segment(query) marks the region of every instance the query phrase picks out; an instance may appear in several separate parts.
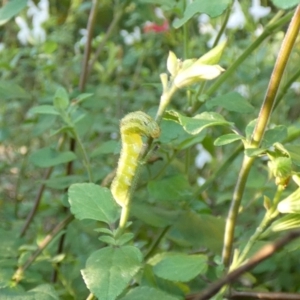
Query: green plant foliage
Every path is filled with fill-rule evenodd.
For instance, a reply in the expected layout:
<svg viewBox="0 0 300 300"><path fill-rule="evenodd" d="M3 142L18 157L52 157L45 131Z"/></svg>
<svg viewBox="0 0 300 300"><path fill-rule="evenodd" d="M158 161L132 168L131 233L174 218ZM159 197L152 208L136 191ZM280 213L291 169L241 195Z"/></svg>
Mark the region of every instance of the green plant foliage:
<svg viewBox="0 0 300 300"><path fill-rule="evenodd" d="M227 8L229 6L230 2L229 0L225 0L219 1L215 0L208 2L206 2L199 0L188 4L184 12L184 17L175 21L174 21L173 25L175 28L179 28L192 18L195 14L200 13L204 13L208 15L213 18L218 16L222 14Z"/></svg>
<svg viewBox="0 0 300 300"><path fill-rule="evenodd" d="M232 133L234 134L229 134L223 135L219 137L214 141L214 145L216 146L220 146L232 143L233 142L240 140L243 140L243 137L237 134Z"/></svg>
<svg viewBox="0 0 300 300"><path fill-rule="evenodd" d="M47 147L39 150L34 153L30 156L30 161L35 165L38 167L45 168L54 166L68 162L72 161L76 159L76 155L72 152L70 151L60 152L56 150L51 147Z"/></svg>
<svg viewBox="0 0 300 300"><path fill-rule="evenodd" d="M6 0L0 9L1 40L0 57L0 299L122 300L176 300L193 299L235 269L248 267L247 261L262 247L286 236L292 239L296 234L287 235L290 230L299 229L300 150L299 89L299 15L295 13L300 0L266 1L200 0L188 1L168 0L96 1ZM249 291L300 293L299 239L285 241L284 247L275 251L265 260L221 288L210 299L234 298L233 291L242 291L246 298ZM115 186L124 187L121 206L117 204L111 191Z"/></svg>
<svg viewBox="0 0 300 300"><path fill-rule="evenodd" d="M169 237L177 243L189 247L191 246L196 247L206 247L215 252L219 254L221 250L222 244L222 238L224 231L224 220L210 215L202 214L201 215L191 211L183 213L177 220L177 221L171 228L169 232Z"/></svg>
<svg viewBox="0 0 300 300"><path fill-rule="evenodd" d="M180 300L180 298L172 296L160 290L151 287L145 286L141 286L143 287L139 287L132 289L127 295L126 293L125 297L120 298L123 300L150 300L155 299L174 300Z"/></svg>
<svg viewBox="0 0 300 300"><path fill-rule="evenodd" d="M187 282L194 278L200 274L205 274L207 270L207 257L203 255L189 255L181 253L166 253L168 254L158 255L153 257L152 261L154 273L159 277L169 280L174 281L178 281Z"/></svg>
<svg viewBox="0 0 300 300"><path fill-rule="evenodd" d="M175 176L157 181L149 182L148 187L149 194L156 199L160 201L169 201L173 202L176 201L180 201L189 199L193 194L190 186L188 181L186 177L181 175L177 175L179 176Z"/></svg>
<svg viewBox="0 0 300 300"><path fill-rule="evenodd" d="M168 115L166 117L171 120L173 120L178 123L181 124L186 131L187 132L194 135L198 134L203 130L209 127L214 126L220 125L225 126L230 126L233 124L232 123L225 120L222 115L219 114L214 112L205 112L201 114L199 114L192 118L188 117L186 117L177 112L173 111L168 111Z"/></svg>
<svg viewBox="0 0 300 300"><path fill-rule="evenodd" d="M92 183L82 183L80 184L73 184L69 189L68 195L69 197L69 201L72 213L80 220L85 219L91 219L100 221L104 222L108 224L115 222L118 217L118 208L112 196L110 191L106 188L98 186Z"/></svg>
<svg viewBox="0 0 300 300"><path fill-rule="evenodd" d="M211 100L206 102L206 108L210 110L215 107L219 106L226 109L226 110L241 113L251 113L254 111L254 107L243 97L238 93L236 92L232 92L212 99Z"/></svg>
<svg viewBox="0 0 300 300"><path fill-rule="evenodd" d="M114 300L125 289L127 285L133 278L141 267L142 256L140 252L136 247L130 246L124 246L119 248L107 247L95 252L88 258L85 269L82 270L82 275L87 286L91 291L95 295L101 299L106 300Z"/></svg>
<svg viewBox="0 0 300 300"><path fill-rule="evenodd" d="M0 9L0 25L2 25L6 23L13 17L26 7L27 3L26 1L24 1L12 0L8 2Z"/></svg>
<svg viewBox="0 0 300 300"><path fill-rule="evenodd" d="M2 299L17 300L40 300L38 299L45 300L57 300L60 298L59 297L52 285L46 284L45 284L35 287L35 288L28 291L26 293L22 292L14 292L9 290L5 290L1 291L0 289L0 296Z"/></svg>
<svg viewBox="0 0 300 300"><path fill-rule="evenodd" d="M278 8L285 9L289 9L299 4L299 1L297 0L272 0L273 4L277 6Z"/></svg>

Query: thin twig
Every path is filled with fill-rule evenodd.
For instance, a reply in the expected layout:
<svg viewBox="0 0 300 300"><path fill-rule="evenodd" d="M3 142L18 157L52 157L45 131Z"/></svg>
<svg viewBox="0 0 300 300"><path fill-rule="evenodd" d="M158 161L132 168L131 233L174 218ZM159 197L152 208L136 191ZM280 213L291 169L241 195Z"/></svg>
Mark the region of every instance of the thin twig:
<svg viewBox="0 0 300 300"><path fill-rule="evenodd" d="M80 78L79 89L82 93L83 92L85 88L86 82L88 75L88 65L90 56L91 46L91 42L93 34L93 29L96 15L97 9L98 0L93 0L92 5L92 6L89 17L87 27L87 40L85 45L83 62L82 67L81 75Z"/></svg>
<svg viewBox="0 0 300 300"><path fill-rule="evenodd" d="M236 280L244 273L252 269L260 263L273 255L279 250L286 245L295 239L300 237L300 230L296 230L290 232L283 237L279 239L273 243L268 244L261 248L255 255L250 258L248 262L233 271L229 273L224 277L214 283L206 289L191 299L196 300L201 300L210 299L214 295L225 285L231 283Z"/></svg>
<svg viewBox="0 0 300 300"><path fill-rule="evenodd" d="M123 16L124 10L125 5L124 5L114 13L113 19L108 28L103 38L99 44L97 49L96 50L94 55L89 64L88 69L88 73L89 75L93 67L101 53L108 40L111 36L119 22L122 16Z"/></svg>
<svg viewBox="0 0 300 300"><path fill-rule="evenodd" d="M44 239L39 245L38 249L34 252L24 264L18 268L13 277L13 279L17 282L19 282L22 278L22 276L24 272L36 259L49 244L61 230L67 226L74 218L74 216L70 214L67 217L57 225Z"/></svg>
<svg viewBox="0 0 300 300"><path fill-rule="evenodd" d="M235 300L240 300L244 298L246 299L253 298L251 299L272 300L300 300L300 293L292 293L272 292L268 292L248 291L244 291L240 292L238 291L232 291L229 299Z"/></svg>
<svg viewBox="0 0 300 300"><path fill-rule="evenodd" d="M20 233L20 237L23 237L25 234L36 213L38 208L44 191L46 184L44 183L40 185L38 192L34 201L34 204L31 210L26 219L25 223L22 228ZM44 175L42 181L48 180L53 170L53 167L51 167L47 169Z"/></svg>

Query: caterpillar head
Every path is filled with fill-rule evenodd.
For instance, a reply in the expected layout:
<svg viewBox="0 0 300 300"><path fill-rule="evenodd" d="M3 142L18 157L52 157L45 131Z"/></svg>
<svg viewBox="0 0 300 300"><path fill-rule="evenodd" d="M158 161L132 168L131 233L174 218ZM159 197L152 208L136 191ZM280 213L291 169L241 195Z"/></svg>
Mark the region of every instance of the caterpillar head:
<svg viewBox="0 0 300 300"><path fill-rule="evenodd" d="M127 114L121 121L121 131L125 133L135 133L149 137L156 138L158 138L160 134L160 129L158 125L155 120L145 113L141 111L138 111Z"/></svg>

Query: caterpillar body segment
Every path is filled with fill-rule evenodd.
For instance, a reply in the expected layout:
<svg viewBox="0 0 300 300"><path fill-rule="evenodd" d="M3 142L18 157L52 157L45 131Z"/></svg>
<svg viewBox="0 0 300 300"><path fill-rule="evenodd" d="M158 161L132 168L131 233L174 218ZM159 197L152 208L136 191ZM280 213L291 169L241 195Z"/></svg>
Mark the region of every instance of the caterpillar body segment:
<svg viewBox="0 0 300 300"><path fill-rule="evenodd" d="M133 182L137 169L139 158L143 145L142 136L157 138L160 134L160 129L157 123L148 115L140 111L130 113L123 118L120 123L121 138L122 144L121 154L119 160L116 175L111 186L111 191L117 203L122 207L127 205L129 200L129 192Z"/></svg>

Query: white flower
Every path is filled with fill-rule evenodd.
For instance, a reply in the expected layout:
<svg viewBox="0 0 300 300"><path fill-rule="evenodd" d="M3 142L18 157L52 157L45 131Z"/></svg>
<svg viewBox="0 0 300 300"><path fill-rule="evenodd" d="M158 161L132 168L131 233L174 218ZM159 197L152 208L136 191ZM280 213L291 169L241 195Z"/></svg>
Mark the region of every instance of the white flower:
<svg viewBox="0 0 300 300"><path fill-rule="evenodd" d="M125 30L121 30L120 33L124 40L124 43L127 45L131 45L141 40L141 32L140 28L136 26L134 29L135 30L131 33Z"/></svg>
<svg viewBox="0 0 300 300"><path fill-rule="evenodd" d="M27 45L28 43L28 41L32 40L31 30L30 29L27 23L22 17L18 16L15 19L16 24L19 26L20 30L17 35L18 40L19 40L22 45Z"/></svg>
<svg viewBox="0 0 300 300"><path fill-rule="evenodd" d="M202 146L204 145L198 144L196 147L199 152L195 160L195 164L197 168L202 169L206 163L208 163L212 161L212 157L210 153Z"/></svg>
<svg viewBox="0 0 300 300"><path fill-rule="evenodd" d="M25 45L29 42L32 43L36 42L41 43L46 40L46 32L42 26L43 23L49 19L49 0L41 0L36 7L35 3L31 0L28 0L28 8L27 13L28 17L32 18L32 24L33 28L31 30L26 21L22 18L18 16L15 20L17 24L20 28L20 31L17 36L21 44Z"/></svg>
<svg viewBox="0 0 300 300"><path fill-rule="evenodd" d="M226 28L233 29L241 29L244 27L246 20L244 14L238 1L236 0L235 0L234 4L232 8L232 12L227 23Z"/></svg>
<svg viewBox="0 0 300 300"><path fill-rule="evenodd" d="M236 91L244 97L247 98L249 98L250 90L248 85L242 84L238 86L235 88L235 92Z"/></svg>
<svg viewBox="0 0 300 300"><path fill-rule="evenodd" d="M268 7L261 6L260 0L252 0L252 5L249 9L249 13L251 14L255 22L256 22L260 19L264 17L270 13L271 9L272 8Z"/></svg>

